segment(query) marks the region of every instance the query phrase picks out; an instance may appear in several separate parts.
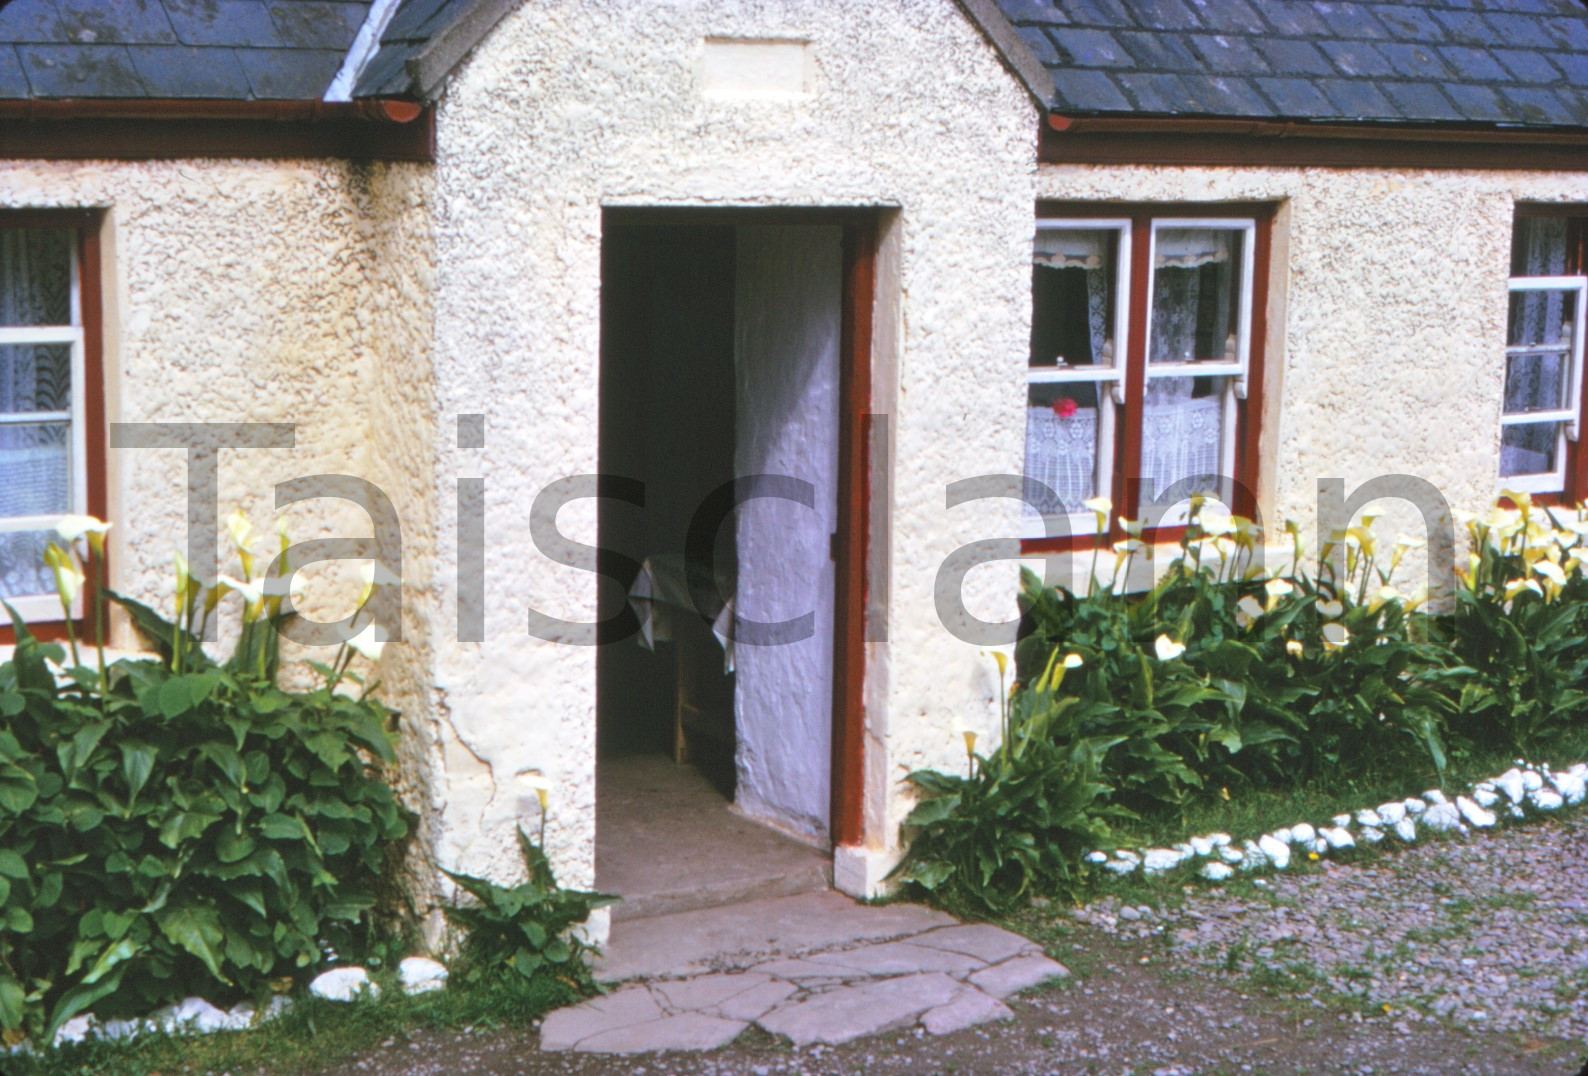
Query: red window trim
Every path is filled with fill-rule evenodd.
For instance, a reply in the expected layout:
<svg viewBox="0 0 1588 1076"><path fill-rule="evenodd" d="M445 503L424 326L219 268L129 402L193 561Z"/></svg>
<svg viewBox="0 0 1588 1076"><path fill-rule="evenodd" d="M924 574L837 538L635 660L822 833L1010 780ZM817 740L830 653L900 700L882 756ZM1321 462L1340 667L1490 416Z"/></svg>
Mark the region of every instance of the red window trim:
<svg viewBox="0 0 1588 1076"><path fill-rule="evenodd" d="M1139 518L1142 409L1145 397L1147 297L1151 268L1148 256L1153 218L1196 217L1251 218L1256 225L1247 399L1236 401L1236 423L1233 512L1256 519L1259 508L1257 496L1260 463L1273 220L1279 206L1266 202L1142 202L1119 203L1048 201L1037 204L1036 219L1129 219L1131 223L1131 278L1127 283L1129 311L1125 380L1126 403L1115 430L1114 470L1109 479L1108 494L1115 507L1116 522L1108 535L1077 535L1055 538L1022 538L1022 554L1058 553L1089 550L1103 542L1125 537L1116 524L1119 517ZM1143 538L1161 544L1176 542L1186 533L1183 525L1150 529Z"/></svg>
<svg viewBox="0 0 1588 1076"><path fill-rule="evenodd" d="M106 402L103 362L103 274L101 237L102 213L83 209L19 209L0 211L0 229L21 228L69 228L76 231L80 294L80 310L84 340L84 431L87 483L85 494L88 513L103 519L107 514ZM93 629L93 608L101 599L95 582L101 573L98 565L88 564L84 589L83 616L73 625L81 639L89 639ZM29 623L29 630L40 639L55 641L66 639L66 617ZM0 623L0 646L15 643L15 632L7 619Z"/></svg>
<svg viewBox="0 0 1588 1076"><path fill-rule="evenodd" d="M1568 229L1566 271L1570 275L1588 274L1588 203L1534 203L1518 202L1515 207L1513 221L1513 236L1516 222L1528 217L1566 217L1572 222ZM1581 504L1588 499L1588 391L1580 402L1579 429L1584 433L1567 445L1562 492L1533 493L1531 500L1541 505ZM1508 279L1510 279L1510 249L1506 250ZM1497 484L1503 486L1506 480L1497 476Z"/></svg>

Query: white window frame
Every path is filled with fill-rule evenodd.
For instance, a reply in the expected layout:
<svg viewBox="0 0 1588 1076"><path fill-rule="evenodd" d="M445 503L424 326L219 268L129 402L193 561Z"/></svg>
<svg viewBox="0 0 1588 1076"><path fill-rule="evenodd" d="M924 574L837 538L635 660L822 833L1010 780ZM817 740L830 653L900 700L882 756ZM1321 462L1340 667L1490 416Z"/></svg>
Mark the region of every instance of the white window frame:
<svg viewBox="0 0 1588 1076"><path fill-rule="evenodd" d="M76 229L62 229L71 236L69 256L71 325L0 327L0 345L59 344L70 345L70 411L61 412L0 412L0 424L28 425L33 424L69 423L68 447L70 496L65 514L0 517L0 532L53 530L65 515L87 513L86 376L85 343L82 313L82 280ZM52 591L44 594L11 596L4 599L30 624L61 619L62 611L58 595ZM69 614L74 620L83 616L83 597L80 592Z"/></svg>
<svg viewBox="0 0 1588 1076"><path fill-rule="evenodd" d="M1249 218L1191 217L1154 217L1151 222L1145 319L1146 323L1146 346L1151 347L1157 264L1157 238L1161 229L1201 229L1239 232L1242 237L1238 279L1239 297L1237 316L1236 359L1232 362L1153 363L1148 357L1144 362L1146 380L1168 377L1227 378L1220 392L1221 408L1221 433L1219 471L1224 477L1219 496L1227 504L1233 505L1234 463L1237 449L1238 401L1246 399L1250 364L1252 309L1255 281L1256 220ZM1189 519L1190 508L1188 500L1183 507L1163 515L1157 526L1183 526Z"/></svg>
<svg viewBox="0 0 1588 1076"><path fill-rule="evenodd" d="M1125 383L1129 336L1129 283L1131 279L1132 221L1128 218L1079 218L1043 218L1036 220L1037 231L1114 231L1117 235L1114 292L1113 361L1111 365L1067 368L1027 367L1027 402L1032 385L1068 383L1096 383L1099 406L1095 475L1099 487L1092 495L1109 497L1113 470L1118 412L1125 402ZM1084 509L1061 515L1021 514L1020 538L1038 539L1047 537L1052 523L1061 522L1060 536L1093 536L1098 532L1095 514Z"/></svg>
<svg viewBox="0 0 1588 1076"><path fill-rule="evenodd" d="M1565 407L1553 410L1509 413L1505 411L1502 391L1500 426L1540 424L1553 421L1559 423L1554 469L1547 473L1498 477L1497 487L1529 493L1563 493L1565 489L1568 443L1578 441L1584 364L1585 323L1588 319L1588 276L1565 276L1514 277L1509 280L1508 295L1528 291L1575 292L1575 312L1568 354L1568 381ZM1506 344L1504 352L1508 369L1510 356L1557 350L1551 347Z"/></svg>

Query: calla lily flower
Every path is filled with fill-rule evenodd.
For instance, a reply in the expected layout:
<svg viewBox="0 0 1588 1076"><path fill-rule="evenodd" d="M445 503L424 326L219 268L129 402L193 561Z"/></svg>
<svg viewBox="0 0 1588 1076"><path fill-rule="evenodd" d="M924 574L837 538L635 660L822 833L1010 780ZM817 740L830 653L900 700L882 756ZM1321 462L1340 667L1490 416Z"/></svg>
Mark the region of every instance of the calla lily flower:
<svg viewBox="0 0 1588 1076"><path fill-rule="evenodd" d="M1113 547L1116 552L1129 555L1140 551L1145 548L1144 543L1139 539L1132 537L1114 543Z"/></svg>
<svg viewBox="0 0 1588 1076"><path fill-rule="evenodd" d="M1331 622L1322 626L1321 634L1327 647L1338 648L1345 646L1351 637L1345 626L1336 622Z"/></svg>
<svg viewBox="0 0 1588 1076"><path fill-rule="evenodd" d="M1097 520L1097 527L1099 532L1105 531L1113 508L1111 500L1103 496L1097 496L1083 501L1083 506L1093 512Z"/></svg>
<svg viewBox="0 0 1588 1076"><path fill-rule="evenodd" d="M1084 659L1079 653L1071 653L1066 655L1063 661L1063 666L1067 669L1072 669L1080 667L1084 664Z"/></svg>
<svg viewBox="0 0 1588 1076"><path fill-rule="evenodd" d="M219 575L216 580L217 586L210 592L213 598L218 601L219 597L227 592L235 593L242 597L245 604L244 618L248 623L258 619L265 595L264 586L251 580L241 580L225 575Z"/></svg>
<svg viewBox="0 0 1588 1076"><path fill-rule="evenodd" d="M1331 619L1341 616L1345 610L1343 604L1337 600L1318 600L1315 604L1320 616Z"/></svg>
<svg viewBox="0 0 1588 1076"><path fill-rule="evenodd" d="M254 527L239 507L226 518L226 526L232 542L239 556L245 577L252 578L255 557L252 545Z"/></svg>
<svg viewBox="0 0 1588 1076"><path fill-rule="evenodd" d="M1266 613L1265 607L1250 594L1241 598L1237 604L1238 609L1245 614L1252 621L1259 619Z"/></svg>
<svg viewBox="0 0 1588 1076"><path fill-rule="evenodd" d="M1296 657L1301 657L1304 653L1304 648L1302 643L1297 640L1288 640L1286 643L1286 650L1289 655Z"/></svg>
<svg viewBox="0 0 1588 1076"><path fill-rule="evenodd" d="M44 555L45 564L50 568L55 579L57 592L64 608L69 608L76 600L86 579L78 564L75 555L52 542L47 545Z"/></svg>
<svg viewBox="0 0 1588 1076"><path fill-rule="evenodd" d="M1132 520L1121 517L1118 522L1122 530L1129 536L1135 538L1140 538L1144 529L1144 522L1139 520Z"/></svg>
<svg viewBox="0 0 1588 1076"><path fill-rule="evenodd" d="M550 792L555 783L543 775L533 773L519 775L520 781L535 791L543 815L548 806Z"/></svg>
<svg viewBox="0 0 1588 1076"><path fill-rule="evenodd" d="M1154 642L1156 657L1161 661L1169 661L1178 658L1184 653L1186 646L1182 643L1174 641L1166 634L1160 634Z"/></svg>
<svg viewBox="0 0 1588 1076"><path fill-rule="evenodd" d="M347 645L356 653L373 662L379 661L383 652L385 642L377 638L377 625L372 622L358 634L347 640Z"/></svg>
<svg viewBox="0 0 1588 1076"><path fill-rule="evenodd" d="M1560 566L1548 560L1541 560L1532 567L1534 571L1558 587L1564 586L1566 582L1566 576Z"/></svg>
<svg viewBox="0 0 1588 1076"><path fill-rule="evenodd" d="M69 546L85 538L97 556L103 553L105 537L113 525L90 515L68 515L58 520L54 532Z"/></svg>
<svg viewBox="0 0 1588 1076"><path fill-rule="evenodd" d="M1001 678L1007 674L1008 656L1005 652L997 650L986 651L993 659L997 666Z"/></svg>
<svg viewBox="0 0 1588 1076"><path fill-rule="evenodd" d="M1504 591L1504 599L1512 600L1525 590L1530 591L1542 597L1544 592L1535 581L1530 580L1516 580L1507 585Z"/></svg>

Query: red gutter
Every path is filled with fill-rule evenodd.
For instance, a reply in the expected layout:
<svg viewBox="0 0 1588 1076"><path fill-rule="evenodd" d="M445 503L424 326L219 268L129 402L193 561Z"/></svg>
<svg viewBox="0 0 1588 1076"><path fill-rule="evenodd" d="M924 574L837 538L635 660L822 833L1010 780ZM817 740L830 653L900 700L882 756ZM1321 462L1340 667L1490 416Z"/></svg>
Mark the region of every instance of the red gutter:
<svg viewBox="0 0 1588 1076"><path fill-rule="evenodd" d="M133 99L0 100L0 159L108 159L131 160L214 157L270 159L312 157L422 161L434 161L434 109L401 99L373 99L354 102Z"/></svg>

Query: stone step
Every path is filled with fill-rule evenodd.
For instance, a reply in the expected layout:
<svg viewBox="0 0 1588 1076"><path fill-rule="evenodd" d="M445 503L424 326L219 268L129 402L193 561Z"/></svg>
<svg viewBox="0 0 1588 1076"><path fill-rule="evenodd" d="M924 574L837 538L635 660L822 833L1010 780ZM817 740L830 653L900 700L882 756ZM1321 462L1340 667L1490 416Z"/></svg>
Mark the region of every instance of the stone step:
<svg viewBox="0 0 1588 1076"><path fill-rule="evenodd" d="M798 849L789 856L789 862L775 874L706 876L669 885L647 887L646 891L627 895L612 908L613 922L645 919L734 904L828 890L832 884L831 857L813 850Z"/></svg>

